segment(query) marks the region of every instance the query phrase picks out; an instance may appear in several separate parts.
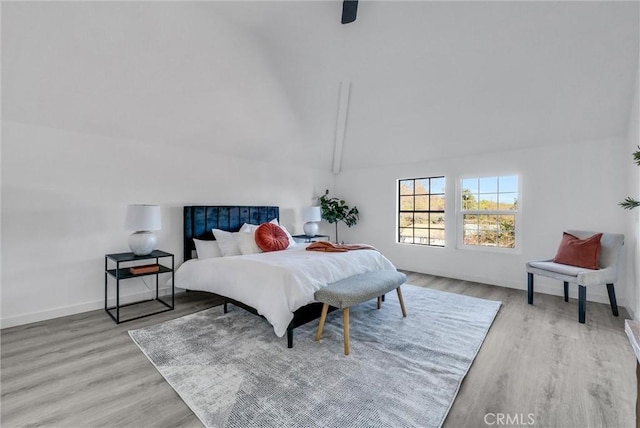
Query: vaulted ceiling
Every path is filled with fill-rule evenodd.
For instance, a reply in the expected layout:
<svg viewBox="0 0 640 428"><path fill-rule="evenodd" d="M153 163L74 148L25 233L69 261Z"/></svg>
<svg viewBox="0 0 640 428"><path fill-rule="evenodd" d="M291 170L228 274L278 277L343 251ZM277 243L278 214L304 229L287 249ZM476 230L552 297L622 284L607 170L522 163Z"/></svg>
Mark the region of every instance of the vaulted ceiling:
<svg viewBox="0 0 640 428"><path fill-rule="evenodd" d="M638 68L639 2L498 2L362 1L354 24L340 25L341 1L184 2L2 2L2 115L5 120L126 139L180 146L262 160L286 159L328 169L332 167L340 82L351 83L342 161L342 170L524 147L623 136L626 132Z"/></svg>

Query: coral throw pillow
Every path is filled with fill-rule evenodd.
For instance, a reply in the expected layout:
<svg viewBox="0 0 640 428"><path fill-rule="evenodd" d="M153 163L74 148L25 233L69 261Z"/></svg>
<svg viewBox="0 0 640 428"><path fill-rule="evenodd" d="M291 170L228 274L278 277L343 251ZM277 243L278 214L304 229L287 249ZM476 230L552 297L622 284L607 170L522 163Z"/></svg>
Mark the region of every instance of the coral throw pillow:
<svg viewBox="0 0 640 428"><path fill-rule="evenodd" d="M285 231L277 225L270 223L264 223L257 228L255 232L255 241L259 248L265 252L285 250L289 245L289 240Z"/></svg>
<svg viewBox="0 0 640 428"><path fill-rule="evenodd" d="M601 242L602 233L598 233L586 239L581 239L564 231L563 236L556 255L553 260L556 264L557 263L597 270L599 267L599 258L601 250Z"/></svg>

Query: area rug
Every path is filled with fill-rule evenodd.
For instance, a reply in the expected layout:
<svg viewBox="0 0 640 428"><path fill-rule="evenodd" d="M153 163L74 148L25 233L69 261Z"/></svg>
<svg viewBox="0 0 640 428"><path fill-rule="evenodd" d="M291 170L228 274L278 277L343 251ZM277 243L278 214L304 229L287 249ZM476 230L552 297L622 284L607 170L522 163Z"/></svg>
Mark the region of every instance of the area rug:
<svg viewBox="0 0 640 428"><path fill-rule="evenodd" d="M408 285L402 287L408 317L403 319L396 293L389 293L381 309L377 311L375 300L350 308L350 356L343 354L342 311L329 313L321 342L314 341L318 321L295 329L293 349L286 348L286 338L276 337L271 326L263 319L232 306L227 314L217 307L149 327L128 332L134 341L206 427L438 427L442 425L466 375L502 303Z"/></svg>

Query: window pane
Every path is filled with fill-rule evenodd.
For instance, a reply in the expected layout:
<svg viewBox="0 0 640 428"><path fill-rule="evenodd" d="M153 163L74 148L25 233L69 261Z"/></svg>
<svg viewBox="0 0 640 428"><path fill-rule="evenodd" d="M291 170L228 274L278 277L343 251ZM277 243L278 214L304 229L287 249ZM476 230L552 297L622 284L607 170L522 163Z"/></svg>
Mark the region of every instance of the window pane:
<svg viewBox="0 0 640 428"><path fill-rule="evenodd" d="M429 226L428 220L429 218L429 214L427 213L415 213L415 222L414 226L417 228L428 228Z"/></svg>
<svg viewBox="0 0 640 428"><path fill-rule="evenodd" d="M477 195L472 193L467 189L465 189L462 193L462 209L465 210L477 210L478 208L478 200Z"/></svg>
<svg viewBox="0 0 640 428"><path fill-rule="evenodd" d="M497 230L497 228L498 216L494 215L479 215L478 218L479 227L480 229L489 230Z"/></svg>
<svg viewBox="0 0 640 428"><path fill-rule="evenodd" d="M413 213L401 213L399 217L399 225L401 228L404 227L409 227L413 226L414 221L413 217Z"/></svg>
<svg viewBox="0 0 640 428"><path fill-rule="evenodd" d="M414 180L401 180L400 183L400 195L413 195L414 191Z"/></svg>
<svg viewBox="0 0 640 428"><path fill-rule="evenodd" d="M498 177L483 177L479 179L479 193L498 193Z"/></svg>
<svg viewBox="0 0 640 428"><path fill-rule="evenodd" d="M517 193L501 193L498 195L499 207L500 210L515 210L517 206Z"/></svg>
<svg viewBox="0 0 640 428"><path fill-rule="evenodd" d="M483 210L497 210L498 195L494 193L492 194L480 194L479 206L478 209Z"/></svg>
<svg viewBox="0 0 640 428"><path fill-rule="evenodd" d="M403 211L413 211L414 209L414 197L412 196L400 196L400 210Z"/></svg>
<svg viewBox="0 0 640 428"><path fill-rule="evenodd" d="M511 248L515 248L515 215L499 215L498 218L498 245L501 247Z"/></svg>
<svg viewBox="0 0 640 428"><path fill-rule="evenodd" d="M399 233L400 231L400 241L398 242L405 243L413 243L413 229L400 228Z"/></svg>
<svg viewBox="0 0 640 428"><path fill-rule="evenodd" d="M498 226L500 231L513 231L515 228L515 216L513 215L499 215L498 218Z"/></svg>
<svg viewBox="0 0 640 428"><path fill-rule="evenodd" d="M431 195L430 198L430 210L435 211L444 211L445 209L445 199L444 195Z"/></svg>
<svg viewBox="0 0 640 428"><path fill-rule="evenodd" d="M415 229L414 239L414 243L419 244L429 244L429 238L428 240L429 230L427 229Z"/></svg>
<svg viewBox="0 0 640 428"><path fill-rule="evenodd" d="M477 230L469 229L470 230L465 229L464 231L463 238L463 243L466 245L478 245L479 239Z"/></svg>
<svg viewBox="0 0 640 428"><path fill-rule="evenodd" d="M499 191L503 192L518 193L518 176L500 176L499 179Z"/></svg>
<svg viewBox="0 0 640 428"><path fill-rule="evenodd" d="M477 194L479 190L478 185L478 179L476 178L466 178L462 180L462 189L464 193L465 190L472 194Z"/></svg>
<svg viewBox="0 0 640 428"><path fill-rule="evenodd" d="M444 230L431 229L430 233L430 237L429 241L430 245L442 246L446 245L445 244Z"/></svg>
<svg viewBox="0 0 640 428"><path fill-rule="evenodd" d="M421 196L415 196L415 210L418 211L428 211L429 209L429 197L428 195L425 195Z"/></svg>
<svg viewBox="0 0 640 428"><path fill-rule="evenodd" d="M486 230L480 230L479 237L478 245L487 246L497 246L497 231L493 230L494 231Z"/></svg>
<svg viewBox="0 0 640 428"><path fill-rule="evenodd" d="M431 213L430 216L430 224L432 228L440 229L444 229L445 223L445 218L444 214L440 213Z"/></svg>
<svg viewBox="0 0 640 428"><path fill-rule="evenodd" d="M419 180L415 180L415 194L428 194L429 192L429 179L417 179Z"/></svg>
<svg viewBox="0 0 640 428"><path fill-rule="evenodd" d="M440 177L436 178L432 178L431 180L430 193L432 194L439 193L444 194L445 192L445 178L443 177Z"/></svg>
<svg viewBox="0 0 640 428"><path fill-rule="evenodd" d="M479 227L478 220L478 216L474 215L464 215L463 218L463 229L465 232L468 231L474 231L477 235L478 227Z"/></svg>

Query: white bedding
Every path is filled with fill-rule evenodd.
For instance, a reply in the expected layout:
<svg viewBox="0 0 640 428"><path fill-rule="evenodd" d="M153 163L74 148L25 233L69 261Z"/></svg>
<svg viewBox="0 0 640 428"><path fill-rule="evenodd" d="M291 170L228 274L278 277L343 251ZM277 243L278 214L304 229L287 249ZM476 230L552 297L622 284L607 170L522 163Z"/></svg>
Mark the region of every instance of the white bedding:
<svg viewBox="0 0 640 428"><path fill-rule="evenodd" d="M254 308L272 324L276 335L280 337L284 335L295 310L314 301L314 292L327 284L358 274L383 269L396 269L394 265L379 252L371 250L358 250L339 253L329 253L304 250L307 245L300 244L287 250L248 255L189 260L181 265L175 273L176 286L185 289L211 292L222 295L246 304Z"/></svg>

